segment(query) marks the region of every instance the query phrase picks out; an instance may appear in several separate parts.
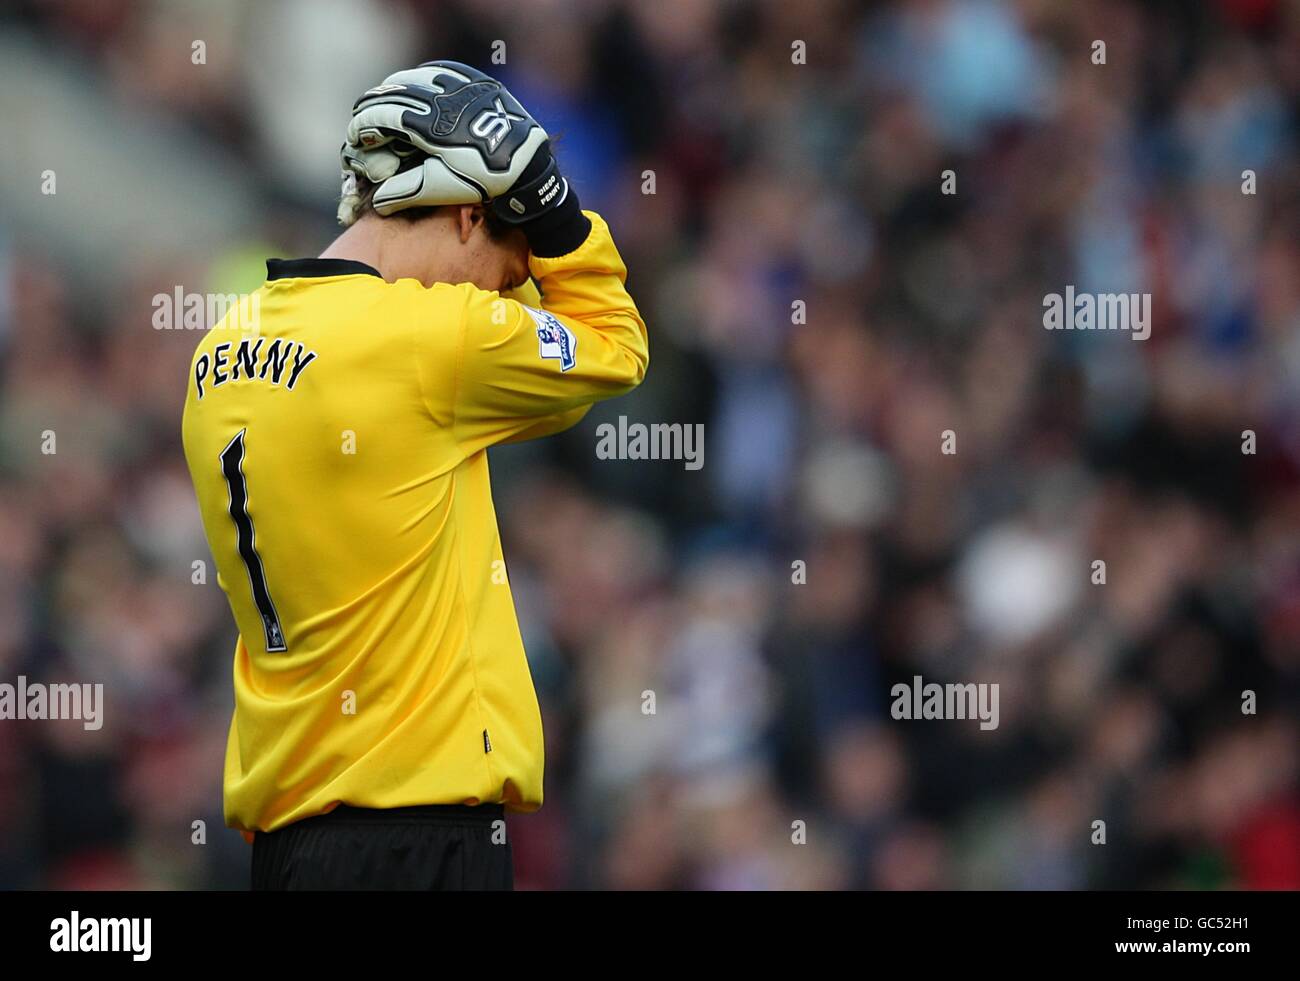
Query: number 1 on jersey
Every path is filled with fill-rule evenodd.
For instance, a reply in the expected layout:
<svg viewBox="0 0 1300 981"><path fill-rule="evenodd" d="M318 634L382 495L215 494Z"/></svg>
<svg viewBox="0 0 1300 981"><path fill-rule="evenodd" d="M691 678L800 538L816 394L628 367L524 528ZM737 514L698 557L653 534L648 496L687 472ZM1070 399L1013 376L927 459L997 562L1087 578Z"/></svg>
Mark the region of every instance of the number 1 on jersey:
<svg viewBox="0 0 1300 981"><path fill-rule="evenodd" d="M255 546L255 530L247 508L247 483L241 467L245 454L245 428L233 438L220 455L222 469L229 493L229 512L236 526L238 551L248 573L254 600L263 623L265 638L265 648L268 653L287 651L280 620L270 594L261 560Z"/></svg>

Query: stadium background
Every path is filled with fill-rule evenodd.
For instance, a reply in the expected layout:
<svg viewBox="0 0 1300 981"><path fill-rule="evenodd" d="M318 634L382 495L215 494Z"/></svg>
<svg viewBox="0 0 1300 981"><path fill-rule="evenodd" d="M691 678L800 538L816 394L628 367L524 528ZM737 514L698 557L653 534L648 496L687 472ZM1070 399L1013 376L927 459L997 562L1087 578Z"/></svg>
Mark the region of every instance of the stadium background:
<svg viewBox="0 0 1300 981"><path fill-rule="evenodd" d="M1272 0L1165 2L537 2L19 0L0 15L0 624L0 678L105 682L107 724L0 722L0 887L244 888L248 850L220 821L220 771L230 709L231 616L216 583L191 584L191 562L207 556L177 434L193 331L152 329L154 294L255 289L267 255L316 255L332 237L338 146L353 98L392 70L432 57L456 57L499 75L552 133L584 203L608 216L653 337L648 381L560 438L492 453L506 553L547 731L547 803L537 815L510 819L521 888L1300 888L1300 206L1300 5ZM913 677L1001 684L1001 726L891 720L889 686ZM1043 330L1042 298L1065 287L1153 294L1152 337ZM597 460L595 426L618 419L705 424L705 465ZM957 432L957 454L939 453L942 430ZM207 845L190 844L193 820L207 821ZM1094 559L1107 561L1107 585L1089 581ZM57 432L57 455L40 453L42 431ZM940 194L940 172L952 168L958 193ZM791 822L806 821L807 845L791 844ZM1258 694L1258 715L1242 715L1244 689ZM1089 843L1096 819L1107 821L1107 844ZM657 692L657 714L641 714L643 691ZM1256 432L1258 453L1242 454L1242 430Z"/></svg>

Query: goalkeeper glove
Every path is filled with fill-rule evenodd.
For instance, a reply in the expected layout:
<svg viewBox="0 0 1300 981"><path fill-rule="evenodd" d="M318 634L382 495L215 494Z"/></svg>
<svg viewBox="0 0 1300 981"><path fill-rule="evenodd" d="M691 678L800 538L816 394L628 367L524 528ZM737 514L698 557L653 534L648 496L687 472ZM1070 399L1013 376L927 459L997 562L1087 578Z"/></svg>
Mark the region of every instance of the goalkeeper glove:
<svg viewBox="0 0 1300 981"><path fill-rule="evenodd" d="M372 201L378 214L389 215L407 208L463 204L485 204L501 221L521 228L534 255L548 258L575 250L586 238L591 224L582 213L575 193L557 168L546 132L498 81L471 67L452 61L436 61L395 73L357 99L341 153L345 173L360 175L377 185Z"/></svg>

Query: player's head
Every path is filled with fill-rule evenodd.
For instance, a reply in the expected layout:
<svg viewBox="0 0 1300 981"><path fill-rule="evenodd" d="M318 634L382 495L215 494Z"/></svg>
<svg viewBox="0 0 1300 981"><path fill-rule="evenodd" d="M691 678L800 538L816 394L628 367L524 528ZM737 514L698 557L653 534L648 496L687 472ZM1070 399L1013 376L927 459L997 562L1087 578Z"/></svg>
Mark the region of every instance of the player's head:
<svg viewBox="0 0 1300 981"><path fill-rule="evenodd" d="M411 250L413 261L417 248L430 249L435 240L438 277L454 276L494 290L518 284L527 278L528 244L517 223L531 216L520 201L507 195L533 163L537 170L549 159L547 134L498 81L476 69L458 62L436 61L394 73L357 99L341 153L343 179L338 218L348 228L365 222L369 232L381 235L390 249Z"/></svg>
<svg viewBox="0 0 1300 981"><path fill-rule="evenodd" d="M345 186L337 217L345 227L364 225L363 231L377 243L385 258L386 271L430 285L434 282L468 282L487 290L507 290L523 284L528 278L528 244L521 230L500 220L488 207L472 204L405 207L382 216L373 204L376 185L361 176Z"/></svg>

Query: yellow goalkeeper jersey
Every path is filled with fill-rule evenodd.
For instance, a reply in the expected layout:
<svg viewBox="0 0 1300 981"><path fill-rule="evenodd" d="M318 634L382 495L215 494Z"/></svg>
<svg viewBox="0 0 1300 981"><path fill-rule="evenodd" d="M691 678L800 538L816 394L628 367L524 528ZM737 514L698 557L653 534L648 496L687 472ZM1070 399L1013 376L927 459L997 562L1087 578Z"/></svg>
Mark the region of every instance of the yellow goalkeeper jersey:
<svg viewBox="0 0 1300 981"><path fill-rule="evenodd" d="M507 580L489 482L487 447L562 430L577 421L593 402L627 392L641 381L649 361L645 326L625 287L626 270L602 218L587 211L593 228L582 246L560 258L530 258L532 304L466 284L425 287L411 278L388 282L364 263L337 259L268 260L268 281L202 339L192 360L182 426L184 447L207 539L240 634L234 651L234 708L224 774L225 821L246 833L277 828L343 804L372 808L444 803L504 803L509 810L532 811L542 803L544 755L540 714Z"/></svg>

